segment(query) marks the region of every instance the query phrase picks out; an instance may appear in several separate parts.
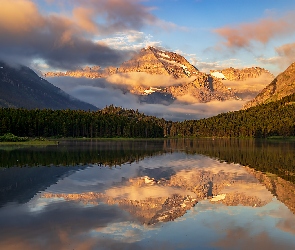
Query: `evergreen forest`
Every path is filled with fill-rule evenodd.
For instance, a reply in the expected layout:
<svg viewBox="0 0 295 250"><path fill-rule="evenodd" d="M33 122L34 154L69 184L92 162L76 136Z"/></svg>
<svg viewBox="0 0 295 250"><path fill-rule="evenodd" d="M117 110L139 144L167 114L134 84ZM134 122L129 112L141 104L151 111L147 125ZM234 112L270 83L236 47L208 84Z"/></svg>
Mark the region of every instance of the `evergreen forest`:
<svg viewBox="0 0 295 250"><path fill-rule="evenodd" d="M180 122L167 121L153 116L149 116L133 110L116 107L112 105L101 110L96 111L39 109L30 110L26 109L0 108L0 136L10 133L18 136L31 137L65 137L110 138L114 137L137 138L189 137L225 137L248 138L263 138L273 136L295 136L295 94L291 94L278 101L256 106L245 110L223 113L213 117L197 120L187 120Z"/></svg>
<svg viewBox="0 0 295 250"><path fill-rule="evenodd" d="M176 122L170 123L168 134L172 137L178 136L185 137L225 137L248 138L264 138L272 136L295 136L295 94L287 96L278 101L256 106L245 110L223 113L216 116L205 119L197 120L188 120L181 122Z"/></svg>
<svg viewBox="0 0 295 250"><path fill-rule="evenodd" d="M72 137L77 138L82 137L93 138L104 137L108 138L117 137L144 138L151 138L164 137L162 125L165 121L152 116L147 116L137 111L124 109L118 107L110 106L101 110L95 111L73 110L66 110L36 109L32 110L24 109L4 108L0 109L0 135L11 133L18 136L41 137Z"/></svg>

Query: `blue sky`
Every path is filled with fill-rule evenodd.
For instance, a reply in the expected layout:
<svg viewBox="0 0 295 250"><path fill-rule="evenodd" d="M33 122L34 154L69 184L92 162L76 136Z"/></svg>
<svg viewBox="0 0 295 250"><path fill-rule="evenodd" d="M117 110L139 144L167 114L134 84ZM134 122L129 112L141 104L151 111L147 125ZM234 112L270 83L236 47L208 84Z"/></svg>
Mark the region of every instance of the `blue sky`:
<svg viewBox="0 0 295 250"><path fill-rule="evenodd" d="M130 57L133 51L149 45L159 46L168 50L178 52L183 55L200 70L205 71L232 66L239 68L253 66L259 66L269 69L272 73L277 74L282 71L291 63L295 61L295 0L250 0L246 1L228 0L123 0L0 0L1 7L0 14L0 58L29 64L33 63L42 70L51 69L67 69L85 65L99 64L103 67L118 64Z"/></svg>

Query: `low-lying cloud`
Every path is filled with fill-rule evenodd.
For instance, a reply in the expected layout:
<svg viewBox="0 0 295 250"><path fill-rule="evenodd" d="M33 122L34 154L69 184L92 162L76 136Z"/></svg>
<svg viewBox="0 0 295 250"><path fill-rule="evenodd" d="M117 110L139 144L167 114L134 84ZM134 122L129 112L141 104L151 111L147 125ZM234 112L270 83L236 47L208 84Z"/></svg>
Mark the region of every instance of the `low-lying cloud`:
<svg viewBox="0 0 295 250"><path fill-rule="evenodd" d="M153 75L143 72L128 72L130 73L126 73L116 74L112 75L106 79L109 83L118 85L122 85L126 86L127 89L138 86L151 87L160 87L158 86L164 87L186 83L193 81L193 79L192 78L188 78L176 79L169 75Z"/></svg>
<svg viewBox="0 0 295 250"><path fill-rule="evenodd" d="M104 79L91 79L81 78L61 77L59 78L49 78L48 80L55 85L71 95L79 99L92 104L100 108L113 104L113 105L130 109L138 110L148 115L152 115L169 120L178 121L189 119L200 119L216 115L225 112L238 110L242 108L246 101L237 100L219 101L213 101L206 103L196 103L192 97L181 100L176 100L170 105L154 104L140 103L138 96L131 94L120 85L111 83ZM160 86L158 81L156 86ZM157 82L153 82L155 86Z"/></svg>
<svg viewBox="0 0 295 250"><path fill-rule="evenodd" d="M233 89L235 89L238 91L255 91L259 92L269 84L270 84L273 79L273 76L270 74L262 73L259 77L255 78L250 78L243 81L236 81L224 80L222 81L224 85Z"/></svg>

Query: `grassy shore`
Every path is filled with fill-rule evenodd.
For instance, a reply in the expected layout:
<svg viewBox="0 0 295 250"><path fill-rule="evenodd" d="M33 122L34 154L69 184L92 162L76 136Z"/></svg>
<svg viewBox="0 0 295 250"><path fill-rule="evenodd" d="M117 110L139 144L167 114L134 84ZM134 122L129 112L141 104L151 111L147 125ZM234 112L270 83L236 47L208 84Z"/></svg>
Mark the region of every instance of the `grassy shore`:
<svg viewBox="0 0 295 250"><path fill-rule="evenodd" d="M72 137L70 138L63 138L55 139L53 140L66 141L89 141L93 140L102 141L111 141L109 140L116 141L122 141L139 140L159 140L168 139L166 138L135 138L117 137L106 138L104 137L98 138L100 137L94 138L80 138L82 137L76 138L72 138Z"/></svg>
<svg viewBox="0 0 295 250"><path fill-rule="evenodd" d="M53 145L57 145L58 143L58 141L56 140L47 140L43 141L33 140L28 140L30 141L16 142L0 142L0 146L13 145L27 145L25 146L30 145L28 146L33 145L31 146L38 145L42 146Z"/></svg>
<svg viewBox="0 0 295 250"><path fill-rule="evenodd" d="M272 140L287 141L295 141L295 136L270 136L272 137L267 137L268 140Z"/></svg>

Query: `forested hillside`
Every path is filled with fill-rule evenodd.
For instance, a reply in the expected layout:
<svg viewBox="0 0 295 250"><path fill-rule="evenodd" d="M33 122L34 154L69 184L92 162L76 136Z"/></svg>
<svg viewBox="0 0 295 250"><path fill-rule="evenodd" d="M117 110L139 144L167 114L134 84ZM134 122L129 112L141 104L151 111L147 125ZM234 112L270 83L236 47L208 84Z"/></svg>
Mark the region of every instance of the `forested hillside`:
<svg viewBox="0 0 295 250"><path fill-rule="evenodd" d="M112 106L110 106L98 111L66 110L37 109L33 110L5 108L0 109L0 135L7 133L12 133L18 136L43 137L124 137L137 137L148 138L163 137L163 126L164 120L142 114L137 111L124 109Z"/></svg>
<svg viewBox="0 0 295 250"><path fill-rule="evenodd" d="M37 108L44 109L42 108L59 109L67 109L98 110L95 106L76 99L69 95L39 76L31 69L21 65L13 67L1 61L0 62L0 107L23 108L32 109Z"/></svg>
<svg viewBox="0 0 295 250"><path fill-rule="evenodd" d="M295 91L295 62L294 62L283 72L280 74L269 84L252 100L249 102L245 104L244 108L246 109L260 104L264 104L282 99L285 96L293 94Z"/></svg>
<svg viewBox="0 0 295 250"><path fill-rule="evenodd" d="M205 119L197 120L189 120L181 122L170 123L168 134L170 136L185 136L208 137L247 137L262 138L270 136L275 136L279 135L284 136L295 136L295 94L291 94L278 101L253 107L246 110L225 113Z"/></svg>
<svg viewBox="0 0 295 250"><path fill-rule="evenodd" d="M0 135L7 133L12 133L18 136L43 137L87 137L91 138L96 137L129 137L154 138L168 136L173 137L177 136L186 137L232 137L255 138L263 138L271 136L295 136L295 93L278 101L253 107L249 109L225 113L205 119L197 120L188 120L181 122L173 122L151 116L147 116L137 111L125 109L118 107L110 106L98 111L65 110L37 109L33 110L4 108L0 109Z"/></svg>

